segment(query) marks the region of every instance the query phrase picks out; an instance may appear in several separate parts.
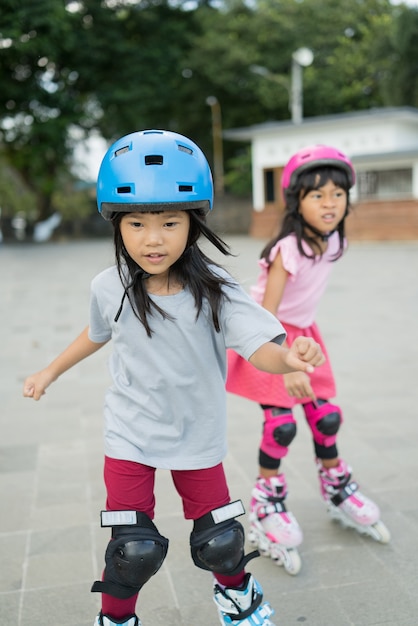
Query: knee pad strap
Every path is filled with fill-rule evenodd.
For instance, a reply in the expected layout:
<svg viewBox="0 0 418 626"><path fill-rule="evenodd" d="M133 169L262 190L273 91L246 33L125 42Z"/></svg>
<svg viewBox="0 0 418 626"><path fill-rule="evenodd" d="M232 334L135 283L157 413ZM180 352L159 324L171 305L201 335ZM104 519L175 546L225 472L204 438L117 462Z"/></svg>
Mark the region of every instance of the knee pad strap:
<svg viewBox="0 0 418 626"><path fill-rule="evenodd" d="M244 511L242 504L238 501L209 513L195 521L193 531L190 536L191 555L194 562L197 567L220 574L235 575L242 571L249 560L260 555L257 550L245 556L244 551L245 536L243 526L232 517L224 520L224 515L217 515L214 520L213 513L218 513L239 502L243 515Z"/></svg>
<svg viewBox="0 0 418 626"><path fill-rule="evenodd" d="M320 404L312 402L304 405L304 409L306 418L313 435L314 441L319 444L325 447L329 447L336 444L336 435L343 421L342 413L340 407L326 401Z"/></svg>
<svg viewBox="0 0 418 626"><path fill-rule="evenodd" d="M261 450L270 457L277 459L285 457L288 451L288 447L296 435L297 427L296 422L293 416L291 409L275 408L264 409L264 420L263 435L260 447Z"/></svg>
<svg viewBox="0 0 418 626"><path fill-rule="evenodd" d="M105 556L106 564L103 581L94 581L91 591L104 593L122 599L126 599L136 594L147 581L160 569L168 550L168 540L160 534L151 520L146 514L139 512L133 512L136 521L130 525L112 526L112 538L108 545Z"/></svg>

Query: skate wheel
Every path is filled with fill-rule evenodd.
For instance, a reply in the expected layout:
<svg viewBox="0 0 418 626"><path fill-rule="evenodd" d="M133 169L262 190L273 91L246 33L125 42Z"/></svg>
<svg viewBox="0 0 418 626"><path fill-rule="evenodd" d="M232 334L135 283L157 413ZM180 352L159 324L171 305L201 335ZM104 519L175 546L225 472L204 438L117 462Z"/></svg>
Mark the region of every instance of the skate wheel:
<svg viewBox="0 0 418 626"><path fill-rule="evenodd" d="M374 524L370 528L370 533L373 539L383 544L389 543L391 537L390 532L383 522L380 520Z"/></svg>
<svg viewBox="0 0 418 626"><path fill-rule="evenodd" d="M300 572L302 564L300 555L297 549L293 548L287 550L287 557L284 562L283 565L286 572L291 575L296 575Z"/></svg>
<svg viewBox="0 0 418 626"><path fill-rule="evenodd" d="M268 540L264 537L262 533L257 533L254 529L250 529L249 534L248 532L247 538L252 547L257 548L261 556L266 557L270 557L270 545Z"/></svg>
<svg viewBox="0 0 418 626"><path fill-rule="evenodd" d="M301 558L297 549L295 548L289 548L287 549L280 550L279 555L275 554L271 556L273 560L278 566L283 566L284 570L289 574L293 576L297 575L300 572L302 564ZM277 547L275 551L276 553Z"/></svg>

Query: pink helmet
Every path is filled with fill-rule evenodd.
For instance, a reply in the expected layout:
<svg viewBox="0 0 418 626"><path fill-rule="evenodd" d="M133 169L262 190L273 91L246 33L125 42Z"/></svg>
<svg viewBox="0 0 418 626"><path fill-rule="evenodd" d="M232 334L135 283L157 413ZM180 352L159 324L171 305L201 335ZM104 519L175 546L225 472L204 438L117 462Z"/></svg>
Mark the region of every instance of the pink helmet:
<svg viewBox="0 0 418 626"><path fill-rule="evenodd" d="M319 144L305 147L292 156L283 169L282 178L281 182L283 193L295 185L297 176L303 171L319 166L333 166L344 170L347 174L350 187L354 185L355 181L355 172L352 163L344 153L333 147Z"/></svg>

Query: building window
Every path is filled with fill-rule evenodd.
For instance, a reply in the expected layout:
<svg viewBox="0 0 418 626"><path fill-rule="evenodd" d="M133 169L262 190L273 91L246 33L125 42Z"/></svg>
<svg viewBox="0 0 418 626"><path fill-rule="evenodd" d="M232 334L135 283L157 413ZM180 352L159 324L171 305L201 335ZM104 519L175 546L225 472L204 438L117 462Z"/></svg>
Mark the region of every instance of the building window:
<svg viewBox="0 0 418 626"><path fill-rule="evenodd" d="M366 171L358 173L358 196L360 200L383 200L397 198L408 198L412 197L412 168L404 168L406 169L374 171Z"/></svg>
<svg viewBox="0 0 418 626"><path fill-rule="evenodd" d="M265 200L267 203L275 201L275 185L274 170L265 170L264 173Z"/></svg>

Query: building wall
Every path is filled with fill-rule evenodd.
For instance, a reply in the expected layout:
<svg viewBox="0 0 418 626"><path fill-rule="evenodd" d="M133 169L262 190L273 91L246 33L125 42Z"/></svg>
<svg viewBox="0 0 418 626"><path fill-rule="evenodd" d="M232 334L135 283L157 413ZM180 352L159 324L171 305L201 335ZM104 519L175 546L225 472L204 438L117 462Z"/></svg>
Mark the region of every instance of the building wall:
<svg viewBox="0 0 418 626"><path fill-rule="evenodd" d="M418 240L418 199L392 202L371 202L354 204L353 209L346 222L346 229L349 240L354 241L380 241L391 240L395 241ZM268 240L277 234L283 211L272 205L268 205L262 212L253 211L249 232L252 237Z"/></svg>
<svg viewBox="0 0 418 626"><path fill-rule="evenodd" d="M352 213L347 220L347 234L350 240L356 240L380 241L389 240L418 240L418 200L406 200L402 201L372 202L354 204Z"/></svg>

